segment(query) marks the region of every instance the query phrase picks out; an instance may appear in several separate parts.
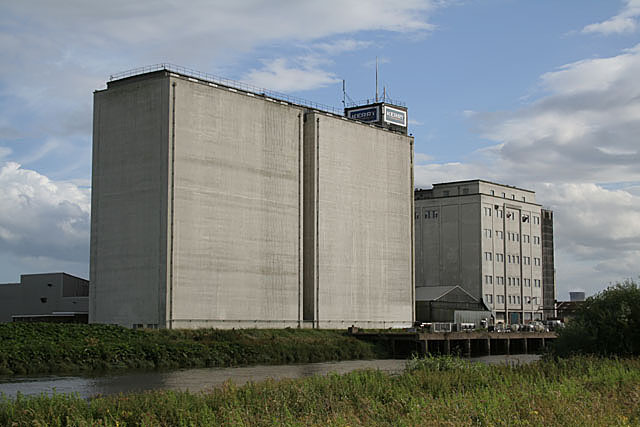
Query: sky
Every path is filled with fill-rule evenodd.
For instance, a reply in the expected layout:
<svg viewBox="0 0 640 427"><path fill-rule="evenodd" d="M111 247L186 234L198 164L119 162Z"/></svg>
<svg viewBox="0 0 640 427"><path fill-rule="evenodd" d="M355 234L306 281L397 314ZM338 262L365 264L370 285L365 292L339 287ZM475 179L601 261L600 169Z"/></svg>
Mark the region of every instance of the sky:
<svg viewBox="0 0 640 427"><path fill-rule="evenodd" d="M534 190L539 204L554 210L557 299L567 299L569 291L582 290L591 295L616 282L640 276L640 0L409 0L237 1L113 0L109 2L82 0L23 0L0 3L0 282L17 282L20 274L62 271L88 278L93 90L103 89L112 74L156 63L171 63L341 108L343 79L350 99L361 100L375 97L375 64L378 57L380 90L408 105L409 131L415 138L415 183L421 188L452 180L483 179Z"/></svg>

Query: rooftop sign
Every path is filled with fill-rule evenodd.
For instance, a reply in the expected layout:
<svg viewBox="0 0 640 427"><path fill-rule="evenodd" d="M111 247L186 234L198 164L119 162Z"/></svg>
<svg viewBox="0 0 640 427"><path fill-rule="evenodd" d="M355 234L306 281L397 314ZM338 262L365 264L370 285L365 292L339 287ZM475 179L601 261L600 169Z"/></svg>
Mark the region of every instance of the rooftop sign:
<svg viewBox="0 0 640 427"><path fill-rule="evenodd" d="M384 122L404 127L408 126L407 125L407 120L406 111L387 106L384 106Z"/></svg>
<svg viewBox="0 0 640 427"><path fill-rule="evenodd" d="M380 114L379 111L379 106L369 106L365 107L351 110L348 111L348 118L357 120L365 122L378 122Z"/></svg>

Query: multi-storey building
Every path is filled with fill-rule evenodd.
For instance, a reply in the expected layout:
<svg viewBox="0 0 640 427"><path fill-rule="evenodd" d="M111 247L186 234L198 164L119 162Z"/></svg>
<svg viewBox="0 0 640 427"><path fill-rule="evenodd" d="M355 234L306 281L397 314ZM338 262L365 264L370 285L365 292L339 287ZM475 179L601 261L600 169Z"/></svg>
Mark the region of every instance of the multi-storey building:
<svg viewBox="0 0 640 427"><path fill-rule="evenodd" d="M370 108L390 114L391 126L369 124L342 116L342 112L321 111L317 106L259 89L175 67L162 66L118 75L94 99L93 175L92 193L90 322L115 323L131 327L187 328L206 327L316 327L339 328L355 325L366 327L409 327L413 320L413 138L406 133L406 110L381 105Z"/></svg>
<svg viewBox="0 0 640 427"><path fill-rule="evenodd" d="M415 244L416 286L460 286L491 309L495 323L525 323L543 318L543 252L541 220L541 206L536 203L535 192L481 180L465 181L435 184L432 189L415 191Z"/></svg>

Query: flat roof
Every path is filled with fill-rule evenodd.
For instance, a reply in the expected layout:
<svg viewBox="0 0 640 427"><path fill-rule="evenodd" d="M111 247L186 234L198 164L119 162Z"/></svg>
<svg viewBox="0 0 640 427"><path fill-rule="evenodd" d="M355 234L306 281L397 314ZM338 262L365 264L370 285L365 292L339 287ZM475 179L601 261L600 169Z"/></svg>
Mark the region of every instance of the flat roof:
<svg viewBox="0 0 640 427"><path fill-rule="evenodd" d="M432 189L418 189L415 191L430 191L436 187L437 186L458 185L483 182L488 184L500 186L502 187L514 189L531 193L535 194L535 191L530 190L510 185L498 183L486 180L480 179L474 179L472 180L467 180L457 181L438 183L432 184Z"/></svg>

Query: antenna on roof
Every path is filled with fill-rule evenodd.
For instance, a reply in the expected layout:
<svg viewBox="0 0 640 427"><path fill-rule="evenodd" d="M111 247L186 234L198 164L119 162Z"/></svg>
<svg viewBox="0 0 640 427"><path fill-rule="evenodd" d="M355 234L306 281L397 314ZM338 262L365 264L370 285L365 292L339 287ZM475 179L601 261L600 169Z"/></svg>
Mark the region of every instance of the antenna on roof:
<svg viewBox="0 0 640 427"><path fill-rule="evenodd" d="M342 80L343 98L342 102L343 104L343 108L346 108L346 83L344 79Z"/></svg>
<svg viewBox="0 0 640 427"><path fill-rule="evenodd" d="M375 92L375 101L377 104L378 100L378 58L376 55L376 71L375 75L376 79L375 85L376 83Z"/></svg>

